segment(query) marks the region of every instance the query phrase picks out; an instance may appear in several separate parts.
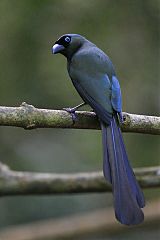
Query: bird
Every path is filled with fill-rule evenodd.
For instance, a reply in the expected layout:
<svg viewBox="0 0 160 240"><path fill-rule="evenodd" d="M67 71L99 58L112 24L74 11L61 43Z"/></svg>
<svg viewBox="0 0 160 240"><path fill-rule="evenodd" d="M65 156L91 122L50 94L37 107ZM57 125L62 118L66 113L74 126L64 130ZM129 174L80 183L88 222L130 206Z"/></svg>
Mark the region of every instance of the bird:
<svg viewBox="0 0 160 240"><path fill-rule="evenodd" d="M144 214L142 209L145 205L145 201L143 193L137 181L131 166L129 162L120 126L123 122L122 107L122 101L121 90L118 78L117 79L115 68L110 59L104 52L93 43L82 36L78 34L65 34L56 40L52 48L52 53L55 54L59 53L67 58L67 67L68 73L75 88L84 102L73 108L66 108L65 110L75 116L75 111L82 106L86 104L90 105L93 110L97 115L100 122L102 133L103 157L103 171L105 179L111 184L112 188L114 209L116 219L122 224L130 226L131 225L136 225L142 223L144 219Z"/></svg>

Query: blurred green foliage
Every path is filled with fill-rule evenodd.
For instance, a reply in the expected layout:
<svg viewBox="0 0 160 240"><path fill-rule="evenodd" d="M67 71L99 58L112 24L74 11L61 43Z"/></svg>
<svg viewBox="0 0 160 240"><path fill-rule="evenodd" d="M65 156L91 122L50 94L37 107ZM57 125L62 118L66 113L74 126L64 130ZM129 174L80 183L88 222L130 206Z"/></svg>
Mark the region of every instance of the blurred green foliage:
<svg viewBox="0 0 160 240"><path fill-rule="evenodd" d="M122 0L118 1L104 0L76 1L70 0L54 1L48 0L44 1L36 0L0 0L0 104L6 106L18 106L24 101L37 107L57 109L64 107L73 106L81 102L80 98L74 88L67 74L66 61L60 54L55 57L51 53L51 47L59 36L65 33L78 33L85 36L105 51L111 58L116 67L122 90L123 98L123 111L151 115L158 115L159 111L159 58L158 51L159 45L158 12L158 0L136 0L132 1ZM55 172L68 172L91 171L102 169L101 136L100 131L47 129L27 131L20 129L0 127L0 160L7 164L14 169L32 171ZM0 199L0 227L51 217L57 217L112 205L112 194L90 194L92 195L49 197L9 197ZM158 165L160 152L158 136L153 136L138 134L124 134L129 156L134 167ZM148 189L145 193L147 199L158 195L156 190L151 193Z"/></svg>

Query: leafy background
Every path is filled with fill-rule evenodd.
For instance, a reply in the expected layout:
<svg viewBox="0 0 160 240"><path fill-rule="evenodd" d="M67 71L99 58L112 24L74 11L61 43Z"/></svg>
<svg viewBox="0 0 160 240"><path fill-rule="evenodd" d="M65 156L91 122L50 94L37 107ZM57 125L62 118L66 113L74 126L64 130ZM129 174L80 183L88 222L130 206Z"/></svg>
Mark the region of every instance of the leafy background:
<svg viewBox="0 0 160 240"><path fill-rule="evenodd" d="M0 104L6 106L18 106L24 101L37 107L44 108L58 109L79 104L81 100L74 88L67 74L65 58L59 55L53 56L51 52L51 47L59 36L65 33L80 33L96 44L108 54L116 67L117 74L121 84L123 99L123 111L151 115L158 115L160 109L159 100L159 33L158 29L159 5L158 0L136 0L132 1L124 0L117 1L105 0L76 1L70 0L54 1L48 0L44 1L38 0L0 0ZM29 131L7 127L0 127L0 160L9 165L12 169L42 172L73 172L94 171L102 169L102 158L101 135L99 131L84 130L40 129ZM88 212L101 207L112 206L112 194L86 194L84 195L68 196L6 197L0 199L0 228L44 219L68 216L75 213ZM137 167L158 165L160 152L158 136L128 133L124 135L125 141L132 166ZM157 190L144 190L147 201L160 196ZM155 229L149 233L144 231L144 237L149 239L159 233ZM139 230L130 232L129 239L134 238ZM100 238L97 234L97 239L106 238L105 234ZM114 235L113 239L121 239Z"/></svg>

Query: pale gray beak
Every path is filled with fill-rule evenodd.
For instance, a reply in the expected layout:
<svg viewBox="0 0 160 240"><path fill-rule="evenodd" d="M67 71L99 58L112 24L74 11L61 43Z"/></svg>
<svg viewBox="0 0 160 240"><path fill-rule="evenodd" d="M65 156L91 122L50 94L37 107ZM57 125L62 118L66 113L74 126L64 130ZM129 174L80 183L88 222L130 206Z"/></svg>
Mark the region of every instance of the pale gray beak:
<svg viewBox="0 0 160 240"><path fill-rule="evenodd" d="M62 45L56 44L54 45L53 45L52 49L52 53L55 54L59 53L60 52L66 48Z"/></svg>

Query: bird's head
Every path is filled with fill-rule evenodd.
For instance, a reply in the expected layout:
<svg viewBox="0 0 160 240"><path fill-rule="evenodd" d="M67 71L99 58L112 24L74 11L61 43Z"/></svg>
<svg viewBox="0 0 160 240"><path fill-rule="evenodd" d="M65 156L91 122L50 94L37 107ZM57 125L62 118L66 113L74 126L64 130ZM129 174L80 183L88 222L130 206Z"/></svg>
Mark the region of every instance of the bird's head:
<svg viewBox="0 0 160 240"><path fill-rule="evenodd" d="M65 57L70 58L71 58L76 51L87 41L83 36L76 34L64 34L66 35L62 35L55 43L52 48L52 53L55 54L60 53L64 55Z"/></svg>

